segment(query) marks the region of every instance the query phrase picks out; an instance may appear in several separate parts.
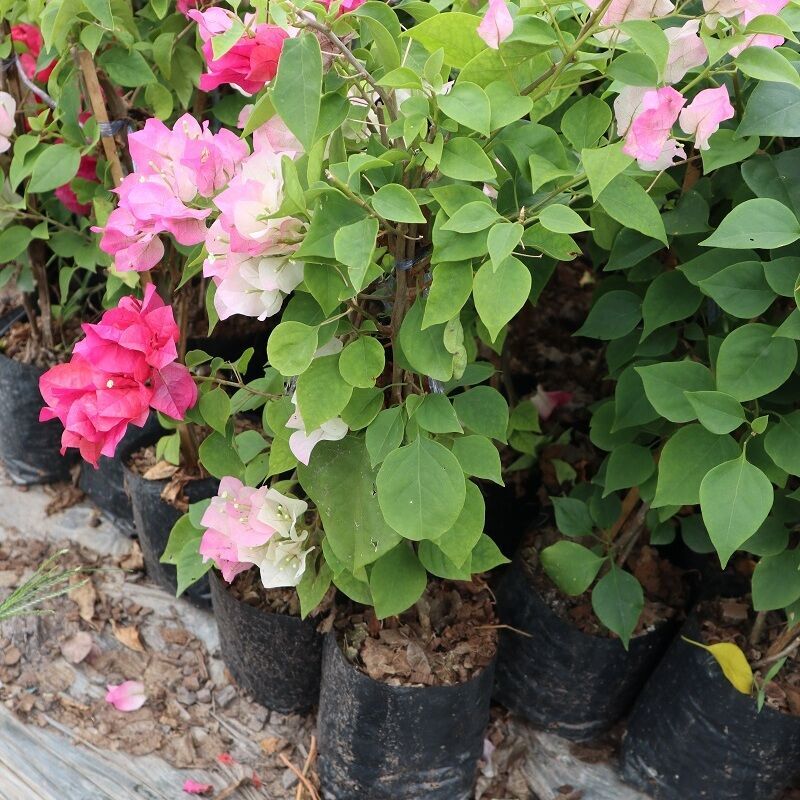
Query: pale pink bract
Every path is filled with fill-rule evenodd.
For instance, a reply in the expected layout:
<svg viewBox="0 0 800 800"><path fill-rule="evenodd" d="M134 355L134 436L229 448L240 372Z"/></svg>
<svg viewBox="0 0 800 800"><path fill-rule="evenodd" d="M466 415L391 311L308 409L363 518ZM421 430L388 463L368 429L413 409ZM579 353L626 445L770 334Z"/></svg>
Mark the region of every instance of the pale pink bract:
<svg viewBox="0 0 800 800"><path fill-rule="evenodd" d="M698 149L706 151L709 147L709 139L719 128L720 122L733 118L735 111L729 99L728 92L724 85L717 88L703 90L698 93L689 105L680 114L680 126L684 133L695 136L695 143Z"/></svg>
<svg viewBox="0 0 800 800"><path fill-rule="evenodd" d="M12 95L4 91L0 91L0 153L8 151L11 146L10 140L15 131L15 123L16 101Z"/></svg>
<svg viewBox="0 0 800 800"><path fill-rule="evenodd" d="M478 34L490 48L497 50L502 42L510 36L513 30L513 19L507 6L505 0L489 0L489 6L477 29Z"/></svg>

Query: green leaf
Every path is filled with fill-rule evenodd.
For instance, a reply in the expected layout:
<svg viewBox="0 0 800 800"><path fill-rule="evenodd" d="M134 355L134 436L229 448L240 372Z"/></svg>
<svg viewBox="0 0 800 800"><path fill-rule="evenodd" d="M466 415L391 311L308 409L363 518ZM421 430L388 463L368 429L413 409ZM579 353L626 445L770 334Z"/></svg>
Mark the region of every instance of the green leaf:
<svg viewBox="0 0 800 800"><path fill-rule="evenodd" d="M635 369L635 365L630 365L620 374L615 391L614 406L614 418L611 432L615 433L623 429L643 425L656 420L659 416L647 398L641 378Z"/></svg>
<svg viewBox="0 0 800 800"><path fill-rule="evenodd" d="M476 309L494 342L504 327L524 305L528 297L532 283L531 274L525 265L515 257L509 256L495 271L490 262L485 262L475 274L473 286L473 296Z"/></svg>
<svg viewBox="0 0 800 800"><path fill-rule="evenodd" d="M661 216L652 198L633 178L618 174L603 190L597 199L598 202L610 217L624 225L652 238L667 244L666 234ZM798 226L798 237L800 237L800 226ZM722 244L720 246L731 246Z"/></svg>
<svg viewBox="0 0 800 800"><path fill-rule="evenodd" d="M749 97L743 118L736 132L739 137L755 134L761 135L795 137L800 136L800 90L793 85L771 82L762 82L757 85Z"/></svg>
<svg viewBox="0 0 800 800"><path fill-rule="evenodd" d="M633 163L633 158L623 152L624 142L620 141L611 145L594 149L582 149L581 158L590 186L592 198L597 201L607 186L629 166Z"/></svg>
<svg viewBox="0 0 800 800"><path fill-rule="evenodd" d="M471 554L471 574L487 572L502 564L509 563L509 559L504 556L494 541L487 534L482 534L479 538Z"/></svg>
<svg viewBox="0 0 800 800"><path fill-rule="evenodd" d="M102 26L109 30L113 30L114 26L114 22L110 0L83 0L83 2L89 12L100 22Z"/></svg>
<svg viewBox="0 0 800 800"><path fill-rule="evenodd" d="M561 592L571 596L577 596L583 594L593 582L606 558L598 555L582 545L569 541L559 541L543 549L540 554L542 567Z"/></svg>
<svg viewBox="0 0 800 800"><path fill-rule="evenodd" d="M777 425L771 427L764 440L764 446L767 453L779 468L795 476L800 475L800 411L794 411L783 416Z"/></svg>
<svg viewBox="0 0 800 800"><path fill-rule="evenodd" d="M620 55L611 62L607 70L608 76L626 85L632 86L651 87L658 83L659 73L657 66L649 56L643 53L629 52Z"/></svg>
<svg viewBox="0 0 800 800"><path fill-rule="evenodd" d="M435 539L450 529L459 516L465 503L466 481L458 461L444 446L430 439L418 438L413 442L390 453L383 462L376 479L379 503L385 519L402 537L414 540Z"/></svg>
<svg viewBox="0 0 800 800"><path fill-rule="evenodd" d="M444 394L426 394L413 413L413 419L422 429L432 433L463 433L462 429L450 400Z"/></svg>
<svg viewBox="0 0 800 800"><path fill-rule="evenodd" d="M349 401L354 388L344 380L339 370L339 355L318 357L313 360L307 370L298 377L296 393L298 406L307 431L315 430L325 422L338 417Z"/></svg>
<svg viewBox="0 0 800 800"><path fill-rule="evenodd" d="M725 217L711 236L699 243L701 246L734 249L750 249L755 248L772 249L793 243L800 237L800 224L793 212L780 202L770 198L757 198L741 202Z"/></svg>
<svg viewBox="0 0 800 800"><path fill-rule="evenodd" d="M428 572L438 577L450 580L471 581L471 558L467 557L462 564L458 565L443 552L440 547L430 541L424 541L419 543L417 550L419 560Z"/></svg>
<svg viewBox="0 0 800 800"><path fill-rule="evenodd" d="M433 325L446 323L457 315L466 303L472 293L473 277L471 262L443 262L435 265L432 271L433 279L426 302L421 328L426 329Z"/></svg>
<svg viewBox="0 0 800 800"><path fill-rule="evenodd" d="M481 19L474 15L461 12L449 12L430 17L402 34L417 41L431 54L443 48L446 63L458 69L464 68L471 59L487 47L476 31Z"/></svg>
<svg viewBox="0 0 800 800"><path fill-rule="evenodd" d="M492 163L478 142L473 139L458 137L449 140L444 146L439 169L443 175L459 180L470 181L487 181L495 179L495 169Z"/></svg>
<svg viewBox="0 0 800 800"><path fill-rule="evenodd" d="M466 475L490 480L502 486L501 464L499 451L489 438L479 435L458 436L454 441L452 450Z"/></svg>
<svg viewBox="0 0 800 800"><path fill-rule="evenodd" d="M370 573L369 583L377 618L382 619L400 614L413 606L425 590L427 583L427 573L414 552L406 543L402 542L392 550L384 555L373 564Z"/></svg>
<svg viewBox="0 0 800 800"><path fill-rule="evenodd" d="M489 83L485 89L490 101L491 109L491 116L490 127L492 131L506 126L530 113L533 104L530 97L520 95L516 88L510 83L502 80Z"/></svg>
<svg viewBox="0 0 800 800"><path fill-rule="evenodd" d="M735 62L739 69L745 74L757 80L791 84L796 87L800 87L800 77L790 62L777 50L755 45L751 45L736 57Z"/></svg>
<svg viewBox="0 0 800 800"><path fill-rule="evenodd" d="M594 524L587 504L581 500L567 497L551 497L554 509L556 525L559 532L567 536L580 537L591 535L594 529Z"/></svg>
<svg viewBox="0 0 800 800"><path fill-rule="evenodd" d="M644 597L642 587L634 576L613 564L610 570L595 586L592 593L592 602L593 608L600 622L620 637L623 646L627 649L644 606Z"/></svg>
<svg viewBox="0 0 800 800"><path fill-rule="evenodd" d="M341 413L341 418L352 431L363 430L373 421L383 407L384 399L384 393L382 389L375 387L361 388L355 387L353 391L351 398Z"/></svg>
<svg viewBox="0 0 800 800"><path fill-rule="evenodd" d="M79 149L62 143L48 144L34 162L27 191L36 193L49 191L68 183L76 176L79 167L81 155Z"/></svg>
<svg viewBox="0 0 800 800"><path fill-rule="evenodd" d="M114 83L124 87L137 87L151 83L156 80L154 73L142 55L136 50L128 51L121 47L113 46L109 49L104 51L98 58L98 63L108 75Z"/></svg>
<svg viewBox="0 0 800 800"><path fill-rule="evenodd" d="M543 227L551 231L558 233L572 234L584 231L593 230L592 226L588 226L578 214L567 205L557 203L546 207L539 213L539 220Z"/></svg>
<svg viewBox="0 0 800 800"><path fill-rule="evenodd" d="M334 251L336 260L348 267L348 274L355 289L360 292L364 287L366 275L373 257L379 224L377 219L370 217L340 228L334 235Z"/></svg>
<svg viewBox="0 0 800 800"><path fill-rule="evenodd" d="M686 278L681 272L671 270L656 277L648 287L642 305L642 315L644 322L642 339L646 338L655 330L668 324L688 318L696 312L702 302L702 295Z"/></svg>
<svg viewBox="0 0 800 800"><path fill-rule="evenodd" d="M256 430L246 430L234 436L235 447L243 463L247 464L251 461L258 455L268 448L268 443L264 437Z"/></svg>
<svg viewBox="0 0 800 800"><path fill-rule="evenodd" d="M800 599L800 549L790 549L775 555L762 558L757 564L752 576L752 594L753 606L756 611L763 611L783 609Z"/></svg>
<svg viewBox="0 0 800 800"><path fill-rule="evenodd" d="M758 148L760 141L758 136L738 138L733 130L726 129L720 129L709 138L709 149L701 151L704 173L708 173L718 168L743 161L753 154Z"/></svg>
<svg viewBox="0 0 800 800"><path fill-rule="evenodd" d="M332 572L324 558L319 558L319 570L307 567L299 583L296 588L301 607L301 618L305 619L318 607L330 587L332 579Z"/></svg>
<svg viewBox="0 0 800 800"><path fill-rule="evenodd" d="M371 201L374 210L383 217L393 221L409 223L425 223L425 218L417 202L409 190L400 184L389 184L379 188L377 192L372 196Z"/></svg>
<svg viewBox="0 0 800 800"><path fill-rule="evenodd" d="M668 59L670 44L664 32L655 22L645 19L633 19L621 23L619 27L626 34L631 37L644 53L648 55L657 68L659 77L663 75Z"/></svg>
<svg viewBox="0 0 800 800"><path fill-rule="evenodd" d="M488 233L487 246L493 269L496 271L507 257L511 255L522 239L524 228L520 223L499 223L492 226Z"/></svg>
<svg viewBox="0 0 800 800"><path fill-rule="evenodd" d="M7 263L15 259L23 253L32 239L32 235L31 231L28 227L21 225L13 225L0 232L0 251L3 255L4 262Z"/></svg>
<svg viewBox="0 0 800 800"><path fill-rule="evenodd" d="M745 419L744 410L739 402L732 396L719 391L688 391L684 394L692 406L700 423L710 432L719 435L730 433L740 427Z"/></svg>
<svg viewBox="0 0 800 800"><path fill-rule="evenodd" d="M453 356L444 345L445 324L430 325L423 329L422 324L426 307L425 297L417 297L402 322L398 339L402 351L412 368L422 374L444 382L450 380L453 375Z"/></svg>
<svg viewBox="0 0 800 800"><path fill-rule="evenodd" d="M708 472L700 485L700 503L703 520L722 564L725 568L732 554L762 526L773 504L773 488L771 482L761 470L748 462L743 452L740 457L723 463Z"/></svg>
<svg viewBox="0 0 800 800"><path fill-rule="evenodd" d="M201 443L198 451L200 460L204 468L213 476L220 479L226 476L233 476L241 479L244 475L244 464L234 448L222 434L214 432Z"/></svg>
<svg viewBox="0 0 800 800"><path fill-rule="evenodd" d="M269 363L283 375L289 377L302 374L309 366L318 347L318 328L294 321L283 321L276 326L269 336L267 343L267 354Z"/></svg>
<svg viewBox="0 0 800 800"><path fill-rule="evenodd" d="M437 102L440 110L457 123L488 136L490 132L491 110L489 98L484 90L475 84L464 81L458 81L452 88L448 94L437 96Z"/></svg>
<svg viewBox="0 0 800 800"><path fill-rule="evenodd" d="M199 409L202 416L206 423L213 429L224 435L231 412L231 402L227 393L221 388L215 388L201 396L199 400Z"/></svg>
<svg viewBox="0 0 800 800"><path fill-rule="evenodd" d="M711 297L725 311L734 316L746 319L761 315L775 300L775 294L767 282L762 264L758 261L746 261L729 266L706 279L699 282L698 287L707 295Z"/></svg>
<svg viewBox="0 0 800 800"><path fill-rule="evenodd" d="M589 94L575 102L564 114L561 121L561 129L568 140L578 152L594 145L607 130L612 120L612 112L608 105L595 95Z"/></svg>
<svg viewBox="0 0 800 800"><path fill-rule="evenodd" d="M275 109L289 129L303 145L306 152L310 151L314 143L320 113L323 67L319 42L312 32L305 32L294 38L290 38L284 41L280 57L277 74L271 86L270 96Z"/></svg>
<svg viewBox="0 0 800 800"><path fill-rule="evenodd" d="M463 566L469 559L474 548L481 538L483 531L485 519L485 503L480 490L472 481L466 481L466 495L464 507L452 528L436 539L435 545L458 567Z"/></svg>
<svg viewBox="0 0 800 800"><path fill-rule="evenodd" d="M377 378L383 371L385 364L384 348L377 339L369 335L360 336L344 348L339 357L339 370L342 377L353 387L370 388L374 386Z"/></svg>
<svg viewBox="0 0 800 800"><path fill-rule="evenodd" d="M632 292L624 290L613 290L604 293L595 301L583 325L574 335L608 340L617 339L632 331L638 324L641 319L642 300Z"/></svg>
<svg viewBox="0 0 800 800"><path fill-rule="evenodd" d="M347 436L336 442L323 441L316 446L309 466L298 464L297 473L301 486L318 509L325 533L325 541L348 570L355 571L375 561L398 544L400 537L388 525L381 512L375 488L376 473L370 466L363 437Z"/></svg>
<svg viewBox="0 0 800 800"><path fill-rule="evenodd" d="M774 327L758 323L748 323L730 333L722 343L717 358L717 389L743 402L763 396L780 387L791 376L797 361L797 345L791 340L774 336Z"/></svg>
<svg viewBox="0 0 800 800"><path fill-rule="evenodd" d="M614 491L644 484L653 473L656 467L653 457L649 449L633 443L625 443L611 451L607 464L603 497L607 496Z"/></svg>
<svg viewBox="0 0 800 800"><path fill-rule="evenodd" d="M509 416L507 403L501 394L496 390L487 386L477 386L455 396L453 403L459 419L463 426L474 433L505 442Z"/></svg>
<svg viewBox="0 0 800 800"><path fill-rule="evenodd" d="M454 231L460 233L473 233L487 229L501 218L491 204L480 201L474 201L463 206L442 226L442 230Z"/></svg>
<svg viewBox="0 0 800 800"><path fill-rule="evenodd" d="M713 390L714 382L709 370L701 364L688 360L677 362L663 362L635 369L642 379L647 399L661 416L672 422L687 422L695 419L696 415L693 407L686 397L684 392Z"/></svg>

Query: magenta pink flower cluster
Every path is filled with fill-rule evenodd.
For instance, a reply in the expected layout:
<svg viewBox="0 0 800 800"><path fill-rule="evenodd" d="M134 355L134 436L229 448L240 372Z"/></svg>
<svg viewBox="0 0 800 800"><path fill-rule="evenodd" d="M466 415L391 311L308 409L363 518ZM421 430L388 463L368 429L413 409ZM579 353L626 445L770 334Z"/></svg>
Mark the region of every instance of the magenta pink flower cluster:
<svg viewBox="0 0 800 800"><path fill-rule="evenodd" d="M76 344L70 362L53 367L41 376L39 386L46 405L40 413L40 421L58 419L64 427L61 454L69 448L77 448L84 459L96 467L100 455L112 456L130 424L143 427L152 408L180 421L197 400L197 388L186 367L176 362L179 333L171 307L163 304L152 283L145 288L144 300L129 296L122 299L117 308L105 312L99 323L82 325L86 338Z"/></svg>
<svg viewBox="0 0 800 800"><path fill-rule="evenodd" d="M145 271L155 266L163 257L164 246L158 234L169 233L182 245L194 245L203 241L206 234L204 220L212 212L195 202L198 198L208 198L225 186L233 175L239 162L248 154L248 147L235 133L224 129L215 134L210 131L207 122L201 124L188 113L177 120L172 130L157 119L148 119L143 129L129 136L130 151L136 171L127 176L116 191L119 196L119 204L109 217L104 227L92 229L103 234L99 247L105 252L114 255L115 268L120 271Z"/></svg>
<svg viewBox="0 0 800 800"><path fill-rule="evenodd" d="M278 26L267 24L254 24L254 15L246 15L244 33L233 47L219 58L214 59L212 39L228 32L237 20L236 14L221 8L211 8L206 11L189 10L186 15L198 23L200 36L203 41L203 51L208 71L200 77L200 90L209 92L223 84L231 84L250 96L256 93L277 75L278 64L284 41L290 35Z"/></svg>

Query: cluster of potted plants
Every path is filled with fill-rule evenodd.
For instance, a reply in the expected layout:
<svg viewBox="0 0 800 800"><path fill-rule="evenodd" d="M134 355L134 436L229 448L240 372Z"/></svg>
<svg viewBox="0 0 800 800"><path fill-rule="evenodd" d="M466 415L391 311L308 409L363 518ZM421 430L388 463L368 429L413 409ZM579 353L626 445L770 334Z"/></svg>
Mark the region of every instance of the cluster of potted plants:
<svg viewBox="0 0 800 800"><path fill-rule="evenodd" d="M782 1L537 3L313 2L6 0L1 48L2 283L9 286L0 370L0 456L14 480L25 483L65 478L80 453L85 491L141 542L148 573L162 586L214 607L225 659L236 680L266 706L283 712L319 707L319 773L325 798L469 798L492 696L533 723L579 741L602 735L633 709L622 748L623 775L656 798L775 798L795 776L799 739L795 613L800 598L797 368L800 202L793 190L800 132L796 10Z"/></svg>

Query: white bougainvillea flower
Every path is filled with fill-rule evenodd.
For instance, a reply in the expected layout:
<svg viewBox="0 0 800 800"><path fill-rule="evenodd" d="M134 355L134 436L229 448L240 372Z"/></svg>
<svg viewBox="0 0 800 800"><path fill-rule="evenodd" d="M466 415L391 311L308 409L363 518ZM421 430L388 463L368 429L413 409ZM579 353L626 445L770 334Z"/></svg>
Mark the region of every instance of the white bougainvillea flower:
<svg viewBox="0 0 800 800"><path fill-rule="evenodd" d="M240 548L240 555L248 561L252 562L259 568L262 583L265 588L291 587L298 585L306 569L306 560L313 547L304 547L309 535L307 530L298 530L293 527L287 536L273 535L264 546L256 548Z"/></svg>
<svg viewBox="0 0 800 800"><path fill-rule="evenodd" d="M489 0L489 6L477 29L478 34L490 48L497 50L502 42L510 36L513 30L513 19L506 4L505 0Z"/></svg>
<svg viewBox="0 0 800 800"><path fill-rule="evenodd" d="M674 84L681 80L689 70L704 63L708 56L706 48L698 34L700 24L700 20L690 20L680 27L671 27L664 31L670 45L667 61L664 73L665 83Z"/></svg>
<svg viewBox="0 0 800 800"><path fill-rule="evenodd" d="M107 685L106 701L115 707L118 711L129 712L140 709L146 701L146 697L143 683L138 681L126 681L118 685Z"/></svg>
<svg viewBox="0 0 800 800"><path fill-rule="evenodd" d="M695 136L695 143L698 149L706 151L709 147L709 139L719 128L720 122L733 118L735 111L729 99L727 89L724 85L717 88L703 90L697 94L689 106L680 113L680 127L686 134Z"/></svg>
<svg viewBox="0 0 800 800"><path fill-rule="evenodd" d="M13 134L15 130L15 122L16 102L13 96L6 92L0 92L0 153L8 151L11 146L10 138Z"/></svg>
<svg viewBox="0 0 800 800"><path fill-rule="evenodd" d="M286 427L294 430L289 439L290 450L301 463L308 465L314 447L322 441L337 441L343 439L349 430L348 426L339 416L323 423L320 427L313 430L307 431L297 406L296 395L292 395L292 402L295 406L295 411L287 421Z"/></svg>

